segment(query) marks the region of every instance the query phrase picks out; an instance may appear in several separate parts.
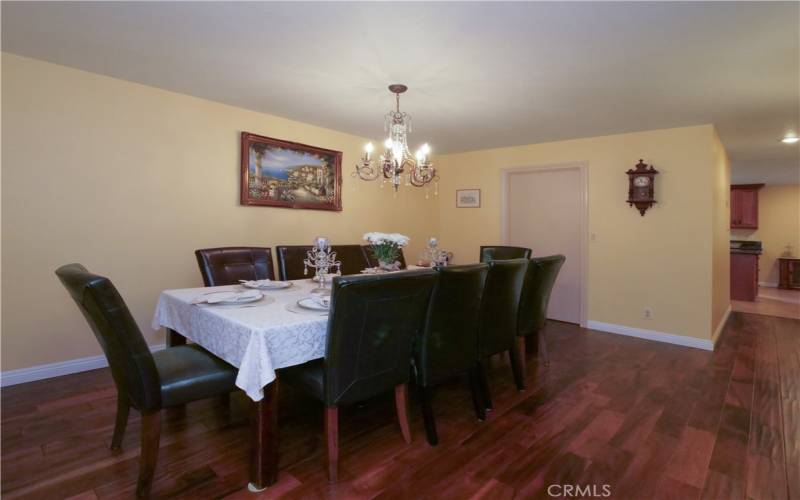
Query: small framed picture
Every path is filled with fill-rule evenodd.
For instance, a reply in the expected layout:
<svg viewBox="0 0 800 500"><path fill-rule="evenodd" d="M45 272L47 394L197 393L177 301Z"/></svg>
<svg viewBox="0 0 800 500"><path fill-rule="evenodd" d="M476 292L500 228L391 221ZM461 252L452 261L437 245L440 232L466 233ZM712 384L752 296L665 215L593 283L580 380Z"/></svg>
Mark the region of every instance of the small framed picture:
<svg viewBox="0 0 800 500"><path fill-rule="evenodd" d="M480 208L481 204L481 194L480 189L462 189L456 191L456 208Z"/></svg>

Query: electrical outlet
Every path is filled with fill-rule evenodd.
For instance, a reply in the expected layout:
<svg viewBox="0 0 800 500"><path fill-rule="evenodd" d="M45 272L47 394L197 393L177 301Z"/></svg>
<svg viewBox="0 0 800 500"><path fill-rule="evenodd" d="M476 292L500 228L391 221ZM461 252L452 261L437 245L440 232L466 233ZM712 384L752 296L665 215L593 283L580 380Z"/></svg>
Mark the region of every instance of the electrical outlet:
<svg viewBox="0 0 800 500"><path fill-rule="evenodd" d="M645 308L644 311L644 318L647 319L653 319L653 309L651 308Z"/></svg>

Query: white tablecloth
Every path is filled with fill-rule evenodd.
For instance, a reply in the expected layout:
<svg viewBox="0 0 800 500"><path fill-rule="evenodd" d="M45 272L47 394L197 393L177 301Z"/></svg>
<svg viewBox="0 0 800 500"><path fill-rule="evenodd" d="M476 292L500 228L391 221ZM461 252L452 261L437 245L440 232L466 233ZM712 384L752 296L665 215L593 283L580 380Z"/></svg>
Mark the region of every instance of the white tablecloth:
<svg viewBox="0 0 800 500"><path fill-rule="evenodd" d="M191 303L193 299L205 293L220 290L243 290L241 286L230 286L168 290L161 292L152 323L153 330L165 327L173 329L239 369L236 384L255 402L263 398L263 387L275 380L275 369L301 364L324 356L327 330L327 315L294 312L287 309L287 304L295 304L297 300L306 296L317 285L307 279L293 281L294 285L288 289L262 292L267 297L275 301L265 301L252 307L200 306Z"/></svg>

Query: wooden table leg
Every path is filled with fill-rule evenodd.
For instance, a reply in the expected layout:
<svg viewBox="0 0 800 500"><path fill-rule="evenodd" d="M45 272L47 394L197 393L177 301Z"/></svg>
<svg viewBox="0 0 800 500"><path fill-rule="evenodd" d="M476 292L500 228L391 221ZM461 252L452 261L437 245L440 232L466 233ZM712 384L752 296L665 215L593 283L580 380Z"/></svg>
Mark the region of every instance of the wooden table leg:
<svg viewBox="0 0 800 500"><path fill-rule="evenodd" d="M250 483L248 487L249 491L260 491L276 482L278 473L278 439L277 416L278 381L276 380L264 387L264 397L259 401L253 403L251 413L251 423L253 444L250 467Z"/></svg>

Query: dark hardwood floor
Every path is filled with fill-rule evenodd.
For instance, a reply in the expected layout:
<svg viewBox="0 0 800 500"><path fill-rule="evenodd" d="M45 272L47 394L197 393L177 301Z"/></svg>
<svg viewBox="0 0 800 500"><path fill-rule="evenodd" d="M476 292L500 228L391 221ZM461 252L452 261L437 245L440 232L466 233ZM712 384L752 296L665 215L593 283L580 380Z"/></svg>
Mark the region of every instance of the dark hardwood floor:
<svg viewBox="0 0 800 500"><path fill-rule="evenodd" d="M341 413L339 484L327 484L322 407L285 386L281 386L281 471L278 483L261 495L300 498L547 498L549 485L593 486L599 496L607 484L612 498L800 499L800 320L733 313L715 353L585 330L561 322L548 325L551 365L547 370L529 357L527 391L517 393L507 359L493 360L489 372L495 408L482 424L475 420L466 379L442 387L434 398L440 441L436 448L427 445L418 406L412 397L411 408L413 443L405 444L394 415L394 393ZM133 411L121 451L109 451L115 412L115 389L106 369L2 389L2 494L4 498L125 498L133 496L137 471L139 416ZM152 491L155 497L188 498L253 498L246 490L249 446L248 403L243 394L235 394L228 409L216 401L199 402L165 414L158 467Z"/></svg>

